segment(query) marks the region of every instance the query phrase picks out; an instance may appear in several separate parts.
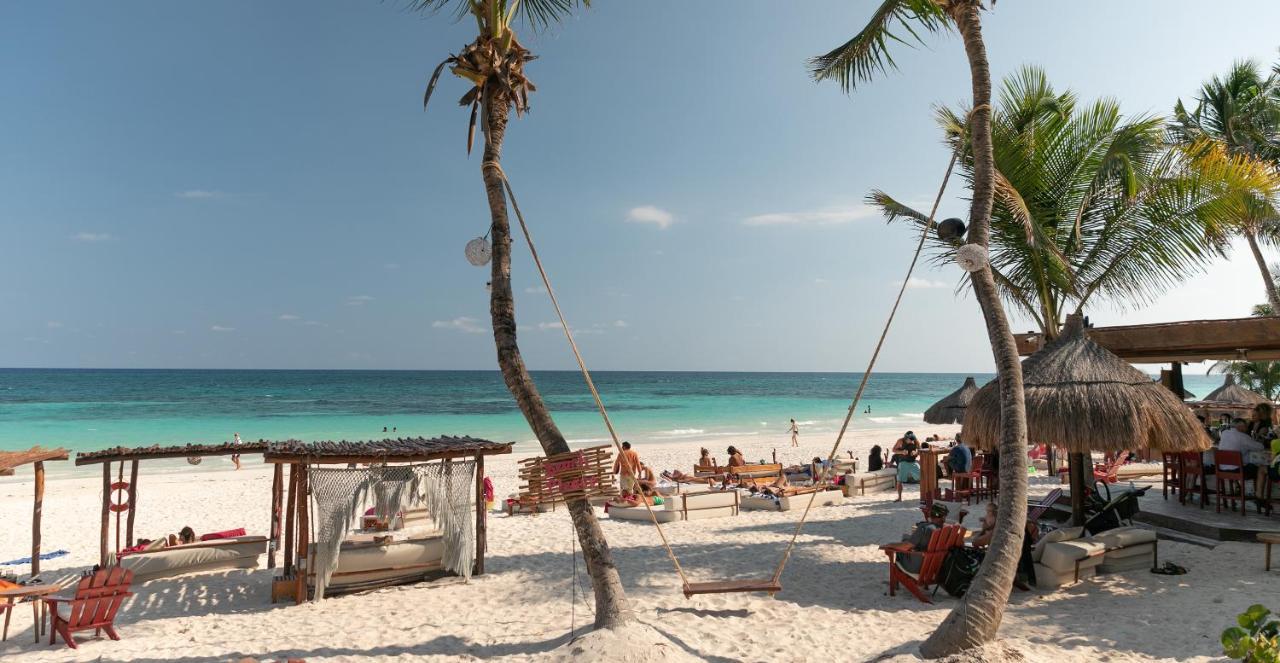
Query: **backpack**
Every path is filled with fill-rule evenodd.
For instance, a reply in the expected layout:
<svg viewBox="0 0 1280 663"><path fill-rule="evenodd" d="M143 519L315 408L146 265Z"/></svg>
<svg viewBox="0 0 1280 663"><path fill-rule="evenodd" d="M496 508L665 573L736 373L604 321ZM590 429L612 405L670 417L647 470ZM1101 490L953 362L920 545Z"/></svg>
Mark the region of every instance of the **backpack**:
<svg viewBox="0 0 1280 663"><path fill-rule="evenodd" d="M958 598L963 597L977 573L986 553L980 549L957 547L951 549L943 560L940 572L941 579L939 585L951 596Z"/></svg>

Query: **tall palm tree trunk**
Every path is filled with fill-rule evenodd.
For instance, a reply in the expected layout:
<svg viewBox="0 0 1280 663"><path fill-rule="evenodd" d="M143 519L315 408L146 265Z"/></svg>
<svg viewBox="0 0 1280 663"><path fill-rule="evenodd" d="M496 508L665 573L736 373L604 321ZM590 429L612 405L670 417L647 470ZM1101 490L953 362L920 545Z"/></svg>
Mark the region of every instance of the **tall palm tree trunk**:
<svg viewBox="0 0 1280 663"><path fill-rule="evenodd" d="M511 281L511 235L502 178L496 170L482 164L482 173L492 220L491 318L498 362L506 385L545 452L550 455L570 451L569 446L553 420L524 364L517 342L517 329ZM569 501L568 507L583 554L595 597L595 628L612 628L631 620L631 615L617 568L612 559L611 552L591 506L585 499ZM486 87L482 106L485 135L484 164L499 164L510 108L505 99L497 98L491 87Z"/></svg>
<svg viewBox="0 0 1280 663"><path fill-rule="evenodd" d="M1021 369L1016 346L1000 301L990 266L971 274L975 295L982 309L998 373L1001 400L1000 483L996 528L983 564L962 601L922 645L921 652L927 658L940 658L993 641L997 635L1023 546L1027 488L1026 422ZM993 197L994 162L991 138L991 84L977 0L955 0L947 7L962 36L971 71L974 110L970 121L974 166L973 197L971 202L969 242L987 246Z"/></svg>
<svg viewBox="0 0 1280 663"><path fill-rule="evenodd" d="M1244 233L1258 267L1262 275L1269 304L1273 315L1280 316L1280 296L1277 292L1274 277L1266 263L1259 246L1256 235L1253 231L1247 230Z"/></svg>

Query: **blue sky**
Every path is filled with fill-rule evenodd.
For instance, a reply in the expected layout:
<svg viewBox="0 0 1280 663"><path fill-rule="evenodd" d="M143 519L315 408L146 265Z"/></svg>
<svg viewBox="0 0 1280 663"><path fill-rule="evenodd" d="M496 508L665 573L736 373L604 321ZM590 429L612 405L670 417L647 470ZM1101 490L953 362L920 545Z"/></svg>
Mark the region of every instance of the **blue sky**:
<svg viewBox="0 0 1280 663"><path fill-rule="evenodd" d="M469 24L408 13L396 2L49 2L0 4L0 366L331 368L491 368L494 354L487 330L487 271L467 266L461 248L488 225L477 157L464 153L467 113L452 103L466 88L446 74L429 113L421 110L421 90L435 63L470 40ZM523 38L541 57L528 68L538 87L531 114L511 123L504 162L591 365L606 370L861 370L916 241L904 226L887 226L861 203L873 186L923 205L935 192L945 161L930 105L962 101L968 93L968 72L958 37L936 37L928 48L896 50L901 70L849 95L807 79L804 60L845 40L864 24L871 2L599 2L549 33ZM1042 65L1059 88L1073 87L1082 97L1116 96L1128 113L1164 112L1239 57L1275 60L1280 4L1234 3L1232 12L1206 13L1190 2L1000 2L987 16L986 38L996 78L1026 63ZM978 309L970 297L953 295L958 268L918 273L881 360L881 370L988 371L992 364ZM1264 297L1248 251L1240 249L1199 278L1139 312L1093 311L1097 324L1238 316ZM569 368L572 360L523 248L514 267L522 346L533 368ZM941 214L964 217L963 191L953 190Z"/></svg>

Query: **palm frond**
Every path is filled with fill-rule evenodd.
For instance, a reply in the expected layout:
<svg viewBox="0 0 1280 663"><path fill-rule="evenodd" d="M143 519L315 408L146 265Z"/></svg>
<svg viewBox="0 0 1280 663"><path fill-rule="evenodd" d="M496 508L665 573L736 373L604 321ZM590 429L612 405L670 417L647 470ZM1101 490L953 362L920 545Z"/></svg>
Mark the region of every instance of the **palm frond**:
<svg viewBox="0 0 1280 663"><path fill-rule="evenodd" d="M817 81L835 79L845 92L851 92L859 82L869 82L875 75L897 67L889 50L892 42L909 45L911 41L923 45L922 32L935 33L952 28L951 20L934 0L885 0L873 14L867 25L850 40L825 54L809 59L810 75Z"/></svg>
<svg viewBox="0 0 1280 663"><path fill-rule="evenodd" d="M433 13L450 7L458 20L469 14L476 15L482 26L509 25L511 18L518 17L535 30L541 30L570 16L577 7L589 8L592 0L410 0L409 5L410 10ZM487 7L492 12L487 15L482 15Z"/></svg>

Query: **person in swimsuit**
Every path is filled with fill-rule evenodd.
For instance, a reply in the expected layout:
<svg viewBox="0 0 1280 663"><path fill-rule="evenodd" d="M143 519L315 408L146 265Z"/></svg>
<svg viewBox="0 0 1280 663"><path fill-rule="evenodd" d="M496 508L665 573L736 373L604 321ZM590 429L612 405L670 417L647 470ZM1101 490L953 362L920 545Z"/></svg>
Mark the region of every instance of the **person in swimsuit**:
<svg viewBox="0 0 1280 663"><path fill-rule="evenodd" d="M895 456L898 460L896 479L897 497L896 501L902 501L903 484L910 482L919 482L921 473L918 461L918 456L920 445L913 431L909 431L895 443Z"/></svg>
<svg viewBox="0 0 1280 663"><path fill-rule="evenodd" d="M240 456L238 452L231 455L231 459L235 466L236 471L237 470L241 469ZM242 441L237 431L234 435L234 443L236 447L242 446Z"/></svg>
<svg viewBox="0 0 1280 663"><path fill-rule="evenodd" d="M791 435L791 447L799 447L798 438L799 431L798 426L794 418L793 417L790 421L790 427L789 431Z"/></svg>

